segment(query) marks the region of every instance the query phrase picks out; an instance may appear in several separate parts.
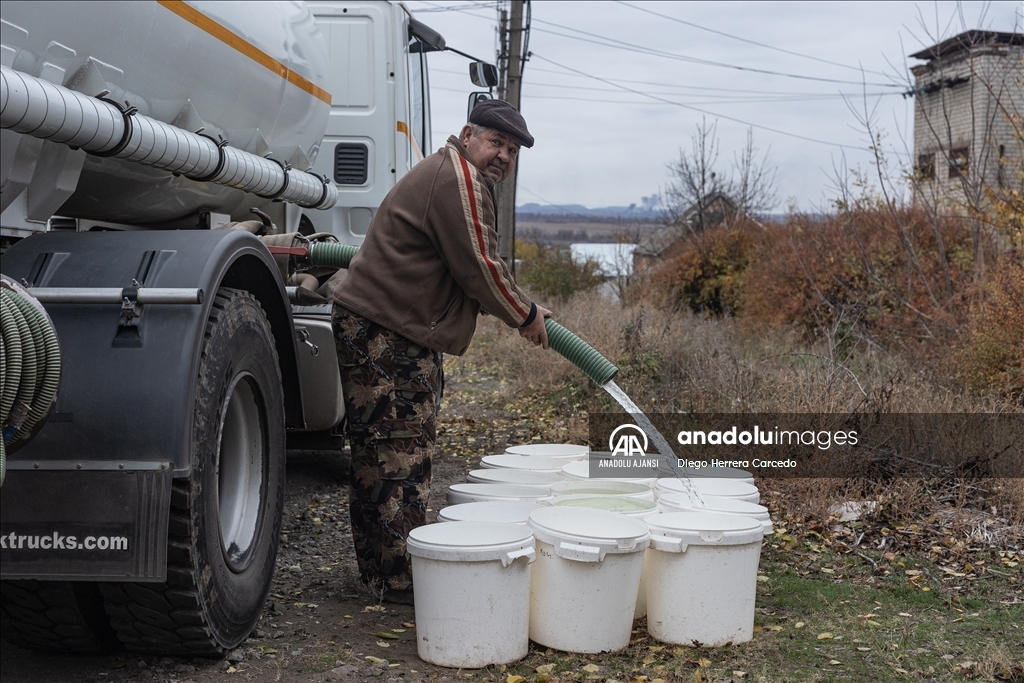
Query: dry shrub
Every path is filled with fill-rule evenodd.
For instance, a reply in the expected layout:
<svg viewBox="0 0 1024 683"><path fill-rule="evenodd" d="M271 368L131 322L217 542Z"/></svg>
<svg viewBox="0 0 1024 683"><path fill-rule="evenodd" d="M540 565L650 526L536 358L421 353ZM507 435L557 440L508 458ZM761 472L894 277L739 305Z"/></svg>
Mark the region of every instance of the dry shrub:
<svg viewBox="0 0 1024 683"><path fill-rule="evenodd" d="M1018 401L1024 401L1024 264L1005 259L983 289L981 299L962 335L954 356L955 365L962 380L973 389L981 391L993 389L1011 397L1016 396Z"/></svg>
<svg viewBox="0 0 1024 683"><path fill-rule="evenodd" d="M744 296L744 314L751 323L796 324L808 339L835 325L841 317L857 327L857 333L893 349L904 349L933 358L939 356L963 318L963 300L974 279L976 244L966 221L955 217L935 217L914 209L862 208L832 216L792 215L783 226L766 229L747 274Z"/></svg>

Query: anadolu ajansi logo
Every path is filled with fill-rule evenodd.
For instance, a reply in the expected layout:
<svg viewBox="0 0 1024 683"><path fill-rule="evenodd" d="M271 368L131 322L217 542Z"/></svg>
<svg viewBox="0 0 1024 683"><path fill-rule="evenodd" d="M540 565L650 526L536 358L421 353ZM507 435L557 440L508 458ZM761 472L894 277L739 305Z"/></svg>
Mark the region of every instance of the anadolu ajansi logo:
<svg viewBox="0 0 1024 683"><path fill-rule="evenodd" d="M649 445L648 438L645 432L637 426L632 424L624 424L614 429L609 438L609 448L613 456L618 455L629 457L637 456L641 457L645 456L645 452Z"/></svg>

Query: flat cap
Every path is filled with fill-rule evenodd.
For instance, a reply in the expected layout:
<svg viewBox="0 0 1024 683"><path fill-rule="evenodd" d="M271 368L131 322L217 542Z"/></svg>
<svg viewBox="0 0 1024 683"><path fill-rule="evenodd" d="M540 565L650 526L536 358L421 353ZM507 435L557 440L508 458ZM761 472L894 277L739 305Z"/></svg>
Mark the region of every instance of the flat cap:
<svg viewBox="0 0 1024 683"><path fill-rule="evenodd" d="M534 137L529 133L525 120L518 110L507 102L496 99L489 99L481 102L475 106L469 117L469 123L482 126L503 132L513 137L524 147L531 148L534 143Z"/></svg>

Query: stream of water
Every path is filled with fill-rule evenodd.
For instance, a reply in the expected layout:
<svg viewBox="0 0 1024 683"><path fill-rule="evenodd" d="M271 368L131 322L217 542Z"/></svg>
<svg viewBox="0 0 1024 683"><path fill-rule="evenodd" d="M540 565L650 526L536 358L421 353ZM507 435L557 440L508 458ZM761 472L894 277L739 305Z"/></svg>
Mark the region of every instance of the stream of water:
<svg viewBox="0 0 1024 683"><path fill-rule="evenodd" d="M687 472L680 472L676 464L676 456L669 443L644 413L614 381L610 380L601 386L610 396L616 400L646 434L651 438L657 450L664 460L659 466L659 470L664 470L670 472L683 483L684 487L692 500L704 506L704 501L699 491L693 485Z"/></svg>

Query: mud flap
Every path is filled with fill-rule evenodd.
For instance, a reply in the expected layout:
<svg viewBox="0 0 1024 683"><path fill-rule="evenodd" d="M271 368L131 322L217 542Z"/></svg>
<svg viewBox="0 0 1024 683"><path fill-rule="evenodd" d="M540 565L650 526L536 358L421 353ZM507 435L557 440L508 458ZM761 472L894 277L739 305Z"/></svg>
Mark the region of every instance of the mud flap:
<svg viewBox="0 0 1024 683"><path fill-rule="evenodd" d="M164 581L166 577L167 538L172 478L169 463L154 463L151 469L120 470L119 463L87 462L88 469L10 469L0 493L0 578L5 580L29 578L46 580L119 581ZM133 466L149 464L135 462Z"/></svg>

